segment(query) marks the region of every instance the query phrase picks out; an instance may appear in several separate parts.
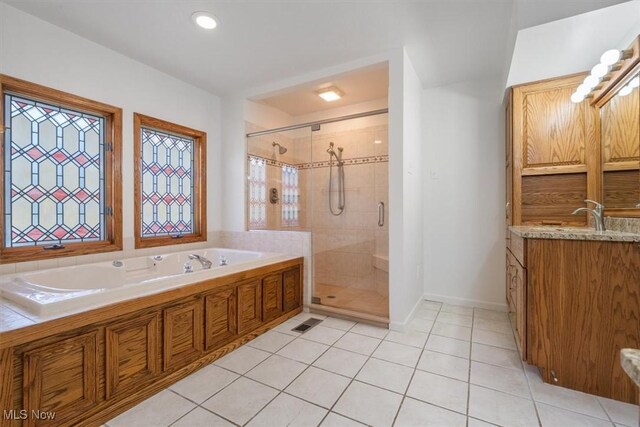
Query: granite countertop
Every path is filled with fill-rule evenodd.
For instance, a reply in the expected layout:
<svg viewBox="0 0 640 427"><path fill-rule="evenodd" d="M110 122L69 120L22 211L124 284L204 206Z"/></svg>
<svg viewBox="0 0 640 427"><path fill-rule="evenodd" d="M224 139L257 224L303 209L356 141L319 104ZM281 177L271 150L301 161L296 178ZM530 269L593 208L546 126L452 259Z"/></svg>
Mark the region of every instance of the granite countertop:
<svg viewBox="0 0 640 427"><path fill-rule="evenodd" d="M602 231L597 231L592 228L566 227L552 226L512 226L508 228L515 234L523 238L540 239L580 240L623 242L640 242L640 233L625 232L612 230Z"/></svg>
<svg viewBox="0 0 640 427"><path fill-rule="evenodd" d="M622 349L620 354L621 360L621 364L626 373L630 376L633 381L640 387L640 349Z"/></svg>

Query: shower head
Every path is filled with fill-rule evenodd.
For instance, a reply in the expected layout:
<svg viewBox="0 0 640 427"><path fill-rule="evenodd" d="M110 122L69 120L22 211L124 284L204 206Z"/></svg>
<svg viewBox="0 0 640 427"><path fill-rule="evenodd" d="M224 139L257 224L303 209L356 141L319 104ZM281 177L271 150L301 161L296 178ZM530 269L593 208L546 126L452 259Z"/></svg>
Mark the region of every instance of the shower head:
<svg viewBox="0 0 640 427"><path fill-rule="evenodd" d="M279 154L283 155L284 154L287 152L287 148L282 146L282 145L276 142L272 142L272 146L274 147L278 146L279 148Z"/></svg>

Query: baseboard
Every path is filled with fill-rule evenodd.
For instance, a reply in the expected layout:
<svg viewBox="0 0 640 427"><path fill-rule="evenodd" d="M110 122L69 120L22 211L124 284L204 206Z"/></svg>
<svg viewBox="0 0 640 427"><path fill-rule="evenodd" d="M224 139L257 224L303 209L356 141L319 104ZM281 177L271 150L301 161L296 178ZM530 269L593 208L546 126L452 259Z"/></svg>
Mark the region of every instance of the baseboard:
<svg viewBox="0 0 640 427"><path fill-rule="evenodd" d="M496 303L485 301L475 300L463 298L440 295L428 293L424 293L424 299L427 300L441 302L449 304L456 305L480 308L504 312L508 311L507 303Z"/></svg>
<svg viewBox="0 0 640 427"><path fill-rule="evenodd" d="M389 321L389 329L394 331L401 332L407 332L409 324L413 319L418 308L420 304L423 300L422 297L417 300L408 316L407 316L403 322L399 322Z"/></svg>

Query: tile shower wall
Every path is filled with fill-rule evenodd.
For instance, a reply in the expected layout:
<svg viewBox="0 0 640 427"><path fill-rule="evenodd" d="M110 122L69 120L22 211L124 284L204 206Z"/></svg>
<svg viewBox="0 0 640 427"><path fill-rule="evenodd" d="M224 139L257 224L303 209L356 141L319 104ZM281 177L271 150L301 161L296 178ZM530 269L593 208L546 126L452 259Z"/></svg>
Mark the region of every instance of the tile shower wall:
<svg viewBox="0 0 640 427"><path fill-rule="evenodd" d="M388 213L388 158L387 125L380 125L362 128L342 129L332 132L313 132L313 199L311 229L313 237L314 263L314 274L316 283L363 289L374 291L384 296L388 296L388 224L378 227L378 203L383 202ZM345 210L340 216L331 215L329 208L329 167L322 163L328 161L327 149L331 141L335 147L343 147L345 182ZM337 204L337 167L333 167L334 211Z"/></svg>

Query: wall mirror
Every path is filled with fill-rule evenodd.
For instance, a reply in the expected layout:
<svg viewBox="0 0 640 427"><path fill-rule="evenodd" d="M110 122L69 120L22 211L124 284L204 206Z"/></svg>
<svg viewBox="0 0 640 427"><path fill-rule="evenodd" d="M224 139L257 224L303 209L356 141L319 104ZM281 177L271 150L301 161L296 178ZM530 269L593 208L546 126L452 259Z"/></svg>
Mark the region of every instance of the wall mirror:
<svg viewBox="0 0 640 427"><path fill-rule="evenodd" d="M602 200L608 216L629 216L640 217L640 67L636 66L622 79L612 89L601 101L599 111L602 185L601 183Z"/></svg>

